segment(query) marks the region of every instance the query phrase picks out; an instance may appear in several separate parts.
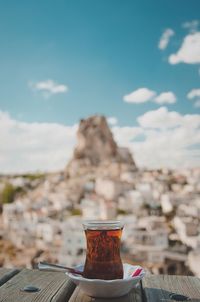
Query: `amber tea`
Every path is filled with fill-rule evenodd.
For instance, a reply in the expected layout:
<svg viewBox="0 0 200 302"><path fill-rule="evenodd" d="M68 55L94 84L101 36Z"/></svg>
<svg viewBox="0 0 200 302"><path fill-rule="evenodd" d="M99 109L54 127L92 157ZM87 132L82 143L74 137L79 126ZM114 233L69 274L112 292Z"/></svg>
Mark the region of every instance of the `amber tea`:
<svg viewBox="0 0 200 302"><path fill-rule="evenodd" d="M84 271L84 277L94 279L103 279L107 280L118 279L123 279L123 267L122 262L120 256L120 241L122 233L123 226L118 222L92 222L84 224L87 243L87 251L85 264Z"/></svg>

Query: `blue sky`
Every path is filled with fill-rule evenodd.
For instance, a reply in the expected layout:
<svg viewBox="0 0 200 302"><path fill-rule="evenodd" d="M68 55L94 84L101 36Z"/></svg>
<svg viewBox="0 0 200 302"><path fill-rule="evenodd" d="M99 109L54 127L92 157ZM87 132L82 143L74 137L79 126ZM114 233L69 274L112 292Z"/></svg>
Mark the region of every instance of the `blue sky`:
<svg viewBox="0 0 200 302"><path fill-rule="evenodd" d="M0 0L0 18L1 22L0 33L0 81L1 85L0 94L0 111L8 114L10 119L23 123L53 123L71 126L77 123L80 119L96 113L114 117L118 120L118 127L138 127L138 118L151 111L157 112L161 106L167 107L167 112L176 112L183 116L187 114L194 115L199 115L200 104L195 104L199 101L200 73L200 61L198 53L192 52L189 44L189 51L185 53L182 46L185 38L190 35L195 38L196 47L198 52L199 48L199 24L193 30L191 22L200 20L200 0L161 0L124 0L107 0L33 1L4 1ZM154 96L143 102L124 102L124 97L141 88L145 88L154 92ZM159 103L153 100L163 92L172 92L176 101ZM166 46L162 50L157 46L165 30L169 29L173 32ZM50 80L55 89L54 93L40 85ZM177 54L176 63L170 63L169 58L173 54ZM193 96L189 99L187 94L195 89ZM67 88L60 92L59 85L63 85ZM183 26L186 22L190 22L189 26Z"/></svg>

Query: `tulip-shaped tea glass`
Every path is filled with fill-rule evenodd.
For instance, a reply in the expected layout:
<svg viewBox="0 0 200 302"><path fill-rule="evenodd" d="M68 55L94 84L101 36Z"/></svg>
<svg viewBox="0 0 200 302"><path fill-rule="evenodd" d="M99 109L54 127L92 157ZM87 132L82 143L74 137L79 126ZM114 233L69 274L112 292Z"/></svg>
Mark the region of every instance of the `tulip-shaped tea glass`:
<svg viewBox="0 0 200 302"><path fill-rule="evenodd" d="M91 220L89 221L84 221L83 226L85 231L87 243L87 247L86 258L83 275L85 278L110 280L115 279L123 279L123 267L122 262L120 256L120 241L122 233L123 228L123 224L119 221L111 221L106 220L100 221Z"/></svg>

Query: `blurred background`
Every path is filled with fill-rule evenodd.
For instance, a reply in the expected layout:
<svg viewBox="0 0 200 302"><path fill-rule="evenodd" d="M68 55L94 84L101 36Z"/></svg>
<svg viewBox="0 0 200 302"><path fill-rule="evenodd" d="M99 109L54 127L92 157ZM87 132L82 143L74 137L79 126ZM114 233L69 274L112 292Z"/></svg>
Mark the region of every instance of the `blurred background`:
<svg viewBox="0 0 200 302"><path fill-rule="evenodd" d="M121 219L124 223L121 252L123 260L143 265L153 273L180 274L200 276L200 268L196 265L200 260L200 17L200 4L199 0L181 1L140 0L130 1L80 0L0 1L0 67L0 266L13 267L34 267L41 259L68 265L75 265L84 261L86 248L82 223L83 219Z"/></svg>

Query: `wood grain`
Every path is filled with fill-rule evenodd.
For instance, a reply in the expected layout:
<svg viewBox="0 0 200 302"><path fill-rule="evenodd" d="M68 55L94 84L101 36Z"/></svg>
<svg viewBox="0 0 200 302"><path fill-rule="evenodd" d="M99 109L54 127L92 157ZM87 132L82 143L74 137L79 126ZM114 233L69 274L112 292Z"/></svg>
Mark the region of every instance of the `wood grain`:
<svg viewBox="0 0 200 302"><path fill-rule="evenodd" d="M42 272L35 270L29 270L25 269L21 271L10 269L0 269L0 302L68 302L128 302L169 302L178 301L170 297L171 293L182 295L189 298L191 302L200 302L200 279L196 277L177 276L159 275L161 276L151 275L145 277L139 287L131 291L128 295L119 298L109 299L92 298L87 296L78 288L75 289L75 285L62 273ZM21 291L20 289L28 285L32 285L40 288L41 290L36 293L29 293Z"/></svg>
<svg viewBox="0 0 200 302"><path fill-rule="evenodd" d="M21 271L17 269L12 269L0 268L0 286L1 286L14 276Z"/></svg>
<svg viewBox="0 0 200 302"><path fill-rule="evenodd" d="M77 287L71 297L69 301L70 302L142 302L141 297L141 292L140 285L137 289L133 289L128 295L122 297L109 299L110 298L92 298L86 295Z"/></svg>
<svg viewBox="0 0 200 302"><path fill-rule="evenodd" d="M73 292L75 288L75 284L68 279L65 274L61 273L43 272L36 270L30 270L24 269L19 273L0 287L0 302L46 302L64 302L68 301ZM30 293L21 291L21 289L28 285L32 285L40 288L41 290L35 293Z"/></svg>
<svg viewBox="0 0 200 302"><path fill-rule="evenodd" d="M157 276L155 275L151 275L144 278L142 282L143 288L144 299L149 302L154 302L161 301L165 302L178 301L169 297L172 293L182 295L191 299L190 301L196 302L200 302L200 279L196 277L179 276L161 275ZM182 301L187 301L186 299Z"/></svg>

